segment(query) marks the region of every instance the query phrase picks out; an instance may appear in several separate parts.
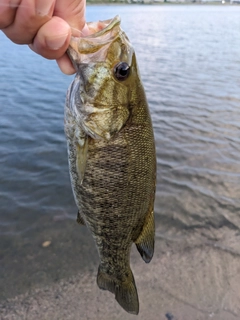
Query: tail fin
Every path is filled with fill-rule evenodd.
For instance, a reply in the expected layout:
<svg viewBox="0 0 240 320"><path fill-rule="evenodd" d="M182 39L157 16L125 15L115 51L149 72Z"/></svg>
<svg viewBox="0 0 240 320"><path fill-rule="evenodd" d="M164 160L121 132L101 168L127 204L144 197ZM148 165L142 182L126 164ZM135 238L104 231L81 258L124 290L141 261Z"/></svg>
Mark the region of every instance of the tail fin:
<svg viewBox="0 0 240 320"><path fill-rule="evenodd" d="M138 295L136 287L135 282L131 269L129 267L129 275L126 280L122 282L118 280L114 277L101 270L101 266L99 266L99 268L97 278L97 283L100 289L107 290L114 294L115 294L115 298L117 301L122 307L124 309L129 313L138 315L139 311L139 304Z"/></svg>

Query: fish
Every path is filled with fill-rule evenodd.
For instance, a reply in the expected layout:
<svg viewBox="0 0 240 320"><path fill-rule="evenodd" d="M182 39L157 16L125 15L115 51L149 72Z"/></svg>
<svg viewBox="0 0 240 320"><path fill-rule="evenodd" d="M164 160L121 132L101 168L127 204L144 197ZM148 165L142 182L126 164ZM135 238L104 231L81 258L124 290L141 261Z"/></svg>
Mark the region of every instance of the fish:
<svg viewBox="0 0 240 320"><path fill-rule="evenodd" d="M147 100L141 80L134 49L125 33L120 27L121 18L117 15L115 18L99 22L88 23L89 29L94 31L91 35L79 38L72 38L70 45L67 52L76 70L76 75L68 90L66 100L64 125L67 143L70 178L74 197L78 210L77 222L89 229L94 239L98 252L100 261L97 277L97 284L100 289L107 290L114 294L117 301L123 309L132 314L139 314L139 298L133 274L130 265L130 251L134 242L143 260L147 263L151 261L154 251L154 204L156 181L156 155L153 128Z"/></svg>

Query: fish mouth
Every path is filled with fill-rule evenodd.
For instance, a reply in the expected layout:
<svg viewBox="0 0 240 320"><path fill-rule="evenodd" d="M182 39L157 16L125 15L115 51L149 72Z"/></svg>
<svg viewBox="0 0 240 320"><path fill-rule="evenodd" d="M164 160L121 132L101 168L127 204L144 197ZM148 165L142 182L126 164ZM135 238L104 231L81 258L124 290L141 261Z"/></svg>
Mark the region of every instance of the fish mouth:
<svg viewBox="0 0 240 320"><path fill-rule="evenodd" d="M87 23L89 29L91 33L92 34L88 35L85 37L83 38L93 38L100 37L106 34L107 33L114 31L116 31L116 27L119 26L120 26L121 20L120 16L118 15L112 19L104 20L105 21L91 22Z"/></svg>
<svg viewBox="0 0 240 320"><path fill-rule="evenodd" d="M91 22L87 23L89 29L91 33L90 35L79 37L72 37L67 52L76 70L78 70L78 65L81 63L103 62L106 61L108 50L111 45L114 41L118 41L122 43L122 48L124 48L125 56L125 60L130 66L132 58L133 49L126 34L122 30L120 26L121 20L117 14L113 19L103 20L105 21Z"/></svg>

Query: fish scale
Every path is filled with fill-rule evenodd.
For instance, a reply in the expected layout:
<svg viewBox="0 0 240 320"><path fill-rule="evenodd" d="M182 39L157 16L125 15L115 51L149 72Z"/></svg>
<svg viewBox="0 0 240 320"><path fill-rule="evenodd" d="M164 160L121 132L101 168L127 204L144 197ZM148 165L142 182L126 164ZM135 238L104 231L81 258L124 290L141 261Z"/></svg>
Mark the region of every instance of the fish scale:
<svg viewBox="0 0 240 320"><path fill-rule="evenodd" d="M138 314L139 310L138 296L134 278L130 266L130 255L131 245L135 242L137 248L145 262L150 262L154 249L154 221L153 212L156 178L156 160L154 139L152 125L144 90L140 78L134 51L125 34L120 27L120 18L116 18L103 22L107 26L95 34L84 38L72 40L68 53L77 71L76 77L68 91L65 110L65 129L68 145L69 165L71 181L75 200L79 211L78 222L86 225L91 232L98 250L100 261L97 279L98 286L102 289L111 291L121 306L129 313ZM124 72L120 82L114 75L115 66L122 62L130 68L130 73ZM80 59L85 59L88 51L88 43L91 57L87 63ZM97 38L97 48L101 50L101 55L93 48ZM81 57L81 46L84 47L84 55ZM100 78L99 71L106 77ZM103 50L106 54L103 59ZM98 74L95 80L94 74Z"/></svg>

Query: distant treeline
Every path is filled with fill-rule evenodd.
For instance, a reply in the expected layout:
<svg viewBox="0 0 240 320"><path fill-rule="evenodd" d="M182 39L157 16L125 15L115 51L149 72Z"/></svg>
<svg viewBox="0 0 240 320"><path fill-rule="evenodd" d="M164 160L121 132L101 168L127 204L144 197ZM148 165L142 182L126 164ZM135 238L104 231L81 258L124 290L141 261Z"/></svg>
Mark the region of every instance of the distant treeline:
<svg viewBox="0 0 240 320"><path fill-rule="evenodd" d="M187 4L191 3L208 4L240 4L240 0L86 0L88 4L115 4L113 3L120 4L118 3L127 4L176 4Z"/></svg>

